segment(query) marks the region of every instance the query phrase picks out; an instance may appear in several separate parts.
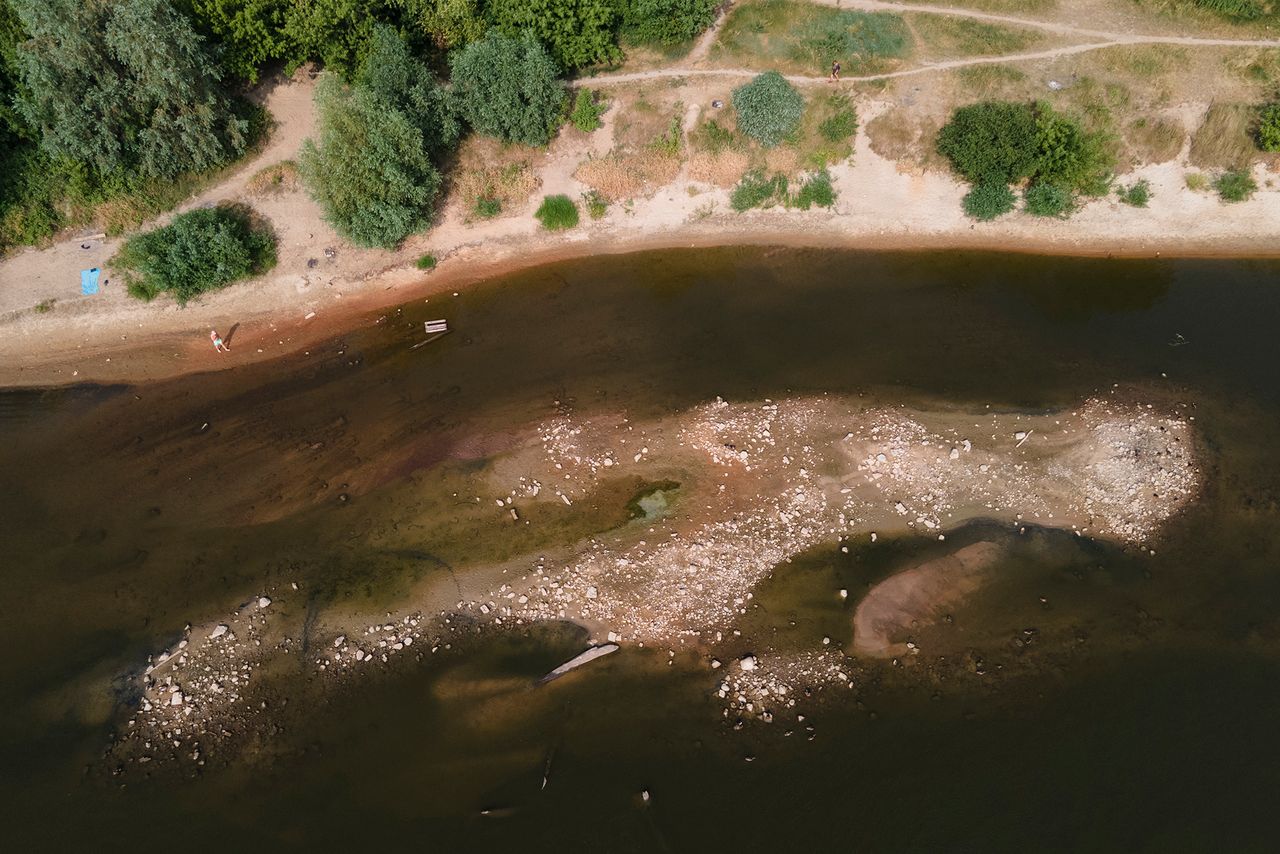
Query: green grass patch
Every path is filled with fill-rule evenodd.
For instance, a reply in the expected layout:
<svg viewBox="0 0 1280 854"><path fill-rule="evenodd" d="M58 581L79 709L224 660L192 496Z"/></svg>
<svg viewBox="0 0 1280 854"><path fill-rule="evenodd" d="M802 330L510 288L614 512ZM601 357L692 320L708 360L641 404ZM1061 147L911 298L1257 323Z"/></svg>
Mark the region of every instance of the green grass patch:
<svg viewBox="0 0 1280 854"><path fill-rule="evenodd" d="M846 74L861 74L885 71L910 53L910 36L902 17L890 13L849 11L793 0L762 0L755 3L737 5L731 11L713 49L712 57L737 65L776 67L789 71L814 74L828 72L833 61L840 61Z"/></svg>
<svg viewBox="0 0 1280 854"><path fill-rule="evenodd" d="M1144 178L1127 187L1121 186L1117 188L1117 196L1122 203L1139 208L1146 208L1152 195L1149 182Z"/></svg>
<svg viewBox="0 0 1280 854"><path fill-rule="evenodd" d="M1231 203L1242 202L1251 198L1259 187L1248 170L1244 169L1237 170L1230 170L1219 175L1213 182L1214 188L1222 200Z"/></svg>
<svg viewBox="0 0 1280 854"><path fill-rule="evenodd" d="M830 208L834 205L836 196L829 172L824 168L804 181L794 199L790 200L790 206L804 210L808 210L812 207Z"/></svg>
<svg viewBox="0 0 1280 854"><path fill-rule="evenodd" d="M415 263L416 267L421 270L433 270L437 265L437 259L432 253L426 253L418 258Z"/></svg>
<svg viewBox="0 0 1280 854"><path fill-rule="evenodd" d="M1075 195L1071 190L1053 183L1033 183L1024 190L1024 207L1027 212L1035 216L1065 219L1076 209Z"/></svg>
<svg viewBox="0 0 1280 854"><path fill-rule="evenodd" d="M741 212L754 208L765 208L784 203L787 197L788 181L784 175L778 174L766 176L763 170L755 169L746 173L731 192L730 205L734 211Z"/></svg>
<svg viewBox="0 0 1280 854"><path fill-rule="evenodd" d="M606 214L608 206L608 202L601 193L593 189L583 194L583 198L589 217L593 220L597 220L601 218Z"/></svg>
<svg viewBox="0 0 1280 854"><path fill-rule="evenodd" d="M485 196L477 199L473 209L474 216L481 219L490 219L496 217L501 213L502 209L501 201L495 198Z"/></svg>
<svg viewBox="0 0 1280 854"><path fill-rule="evenodd" d="M599 100L596 92L588 88L585 87L578 89L572 110L569 116L569 122L581 132L590 133L602 127L601 117L608 108L607 102Z"/></svg>
<svg viewBox="0 0 1280 854"><path fill-rule="evenodd" d="M579 212L577 206L572 199L565 195L558 195L546 196L536 212L535 216L545 229L553 231L569 229L578 225L579 221Z"/></svg>
<svg viewBox="0 0 1280 854"><path fill-rule="evenodd" d="M993 24L969 18L930 14L909 14L906 18L920 43L919 47L937 57L997 56L1023 51L1043 41L1043 34L1037 31Z"/></svg>
<svg viewBox="0 0 1280 854"><path fill-rule="evenodd" d="M1016 199L1007 184L992 182L978 184L963 197L962 206L965 214L979 221L990 221L1014 209Z"/></svg>

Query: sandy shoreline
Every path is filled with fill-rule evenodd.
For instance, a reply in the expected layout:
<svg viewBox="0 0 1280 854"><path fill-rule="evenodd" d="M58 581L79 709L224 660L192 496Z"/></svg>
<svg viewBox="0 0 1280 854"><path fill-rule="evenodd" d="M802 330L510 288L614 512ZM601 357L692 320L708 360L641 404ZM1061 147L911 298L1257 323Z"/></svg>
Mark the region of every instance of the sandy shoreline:
<svg viewBox="0 0 1280 854"><path fill-rule="evenodd" d="M1280 258L1280 245L1271 234L1191 241L1180 235L1117 239L1105 244L1083 238L1064 222L1062 236L1016 237L988 228L925 234L886 230L880 234L841 233L836 221L823 222L793 213L762 213L731 227L708 225L679 232L635 228L619 233L565 238L537 234L497 246L460 248L428 275L409 266L396 267L360 281L333 282L331 303L308 319L271 288L247 294L244 284L181 309L174 305L125 304L105 311L72 305L44 315L25 310L0 321L0 388L54 387L82 383L138 383L239 366L303 352L309 347L362 324L366 315L413 300L460 293L487 280L554 263L596 255L723 246L803 248L879 252L975 251L1062 256L1134 258L1171 257ZM220 358L207 346L206 331L210 325L225 329L236 324L232 356Z"/></svg>

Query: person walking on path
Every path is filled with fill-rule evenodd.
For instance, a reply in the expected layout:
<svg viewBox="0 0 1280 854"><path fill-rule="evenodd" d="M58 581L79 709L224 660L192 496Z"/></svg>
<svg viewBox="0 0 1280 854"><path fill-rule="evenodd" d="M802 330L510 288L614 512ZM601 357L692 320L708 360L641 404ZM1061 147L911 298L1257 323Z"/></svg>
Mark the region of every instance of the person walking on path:
<svg viewBox="0 0 1280 854"><path fill-rule="evenodd" d="M837 60L832 63L830 79L831 82L836 82L840 80L841 66L840 62Z"/></svg>
<svg viewBox="0 0 1280 854"><path fill-rule="evenodd" d="M216 352L229 352L229 346L227 346L219 335L216 330L210 330L210 339L214 347Z"/></svg>

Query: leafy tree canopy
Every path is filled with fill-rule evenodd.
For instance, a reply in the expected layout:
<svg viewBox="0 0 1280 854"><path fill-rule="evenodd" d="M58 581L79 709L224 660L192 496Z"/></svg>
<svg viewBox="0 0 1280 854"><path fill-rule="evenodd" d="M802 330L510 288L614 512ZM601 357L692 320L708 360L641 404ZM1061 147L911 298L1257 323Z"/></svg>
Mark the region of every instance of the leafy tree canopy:
<svg viewBox="0 0 1280 854"><path fill-rule="evenodd" d="M472 127L481 133L502 139L532 145L544 145L549 141L560 121L567 97L555 63L531 32L515 37L491 30L483 39L468 46L451 57L453 91L462 115Z"/></svg>
<svg viewBox="0 0 1280 854"><path fill-rule="evenodd" d="M422 134L426 150L436 158L452 147L460 136L461 128L448 93L439 85L425 63L413 56L404 40L390 27L381 24L374 32L365 62L355 82L400 112L414 124Z"/></svg>
<svg viewBox="0 0 1280 854"><path fill-rule="evenodd" d="M618 12L614 0L488 0L487 15L493 24L510 37L531 30L545 46L560 68L575 69L620 58L621 54L614 40L618 24Z"/></svg>
<svg viewBox="0 0 1280 854"><path fill-rule="evenodd" d="M1029 176L1034 169L1039 143L1039 133L1034 115L1029 104L988 101L956 109L951 119L938 133L937 150L949 159L955 171L972 183L1011 183Z"/></svg>
<svg viewBox="0 0 1280 854"><path fill-rule="evenodd" d="M363 87L348 88L328 74L316 89L320 142L305 141L299 160L299 169L313 197L321 205L329 222L345 237L362 246L393 247L431 221L442 178L433 164L421 130L399 110L389 109L382 99Z"/></svg>
<svg viewBox="0 0 1280 854"><path fill-rule="evenodd" d="M148 301L163 292L172 293L181 305L202 293L222 287L236 280L263 273L276 264L275 238L269 228L254 221L248 209L228 205L215 208L199 209L176 216L170 225L137 235L126 242L111 265L124 273L130 294Z"/></svg>
<svg viewBox="0 0 1280 854"><path fill-rule="evenodd" d="M674 45L693 39L712 23L719 0L620 0L622 22L621 31L627 40L634 44Z"/></svg>
<svg viewBox="0 0 1280 854"><path fill-rule="evenodd" d="M271 61L291 58L294 46L284 32L285 19L293 5L289 0L183 0L194 21L220 44L223 50L222 64L231 75L255 82L263 65Z"/></svg>
<svg viewBox="0 0 1280 854"><path fill-rule="evenodd" d="M31 39L19 47L18 62L25 90L19 92L18 108L24 119L38 131L45 149L53 156L81 162L101 174L139 175L150 178L171 178L183 172L207 170L244 152L247 123L236 116L220 84L221 71L190 23L168 0L11 0Z"/></svg>

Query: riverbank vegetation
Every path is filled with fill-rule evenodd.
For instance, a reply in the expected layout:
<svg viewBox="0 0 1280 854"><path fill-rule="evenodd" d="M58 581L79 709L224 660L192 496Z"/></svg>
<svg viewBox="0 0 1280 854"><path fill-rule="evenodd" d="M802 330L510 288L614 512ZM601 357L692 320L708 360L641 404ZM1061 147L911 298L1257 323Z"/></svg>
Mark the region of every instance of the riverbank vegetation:
<svg viewBox="0 0 1280 854"><path fill-rule="evenodd" d="M203 208L178 215L169 225L139 234L127 241L111 264L123 273L129 295L149 301L163 293L172 294L181 306L200 294L223 287L235 281L264 273L276 264L276 239L270 228L244 207L226 205L213 208Z"/></svg>

